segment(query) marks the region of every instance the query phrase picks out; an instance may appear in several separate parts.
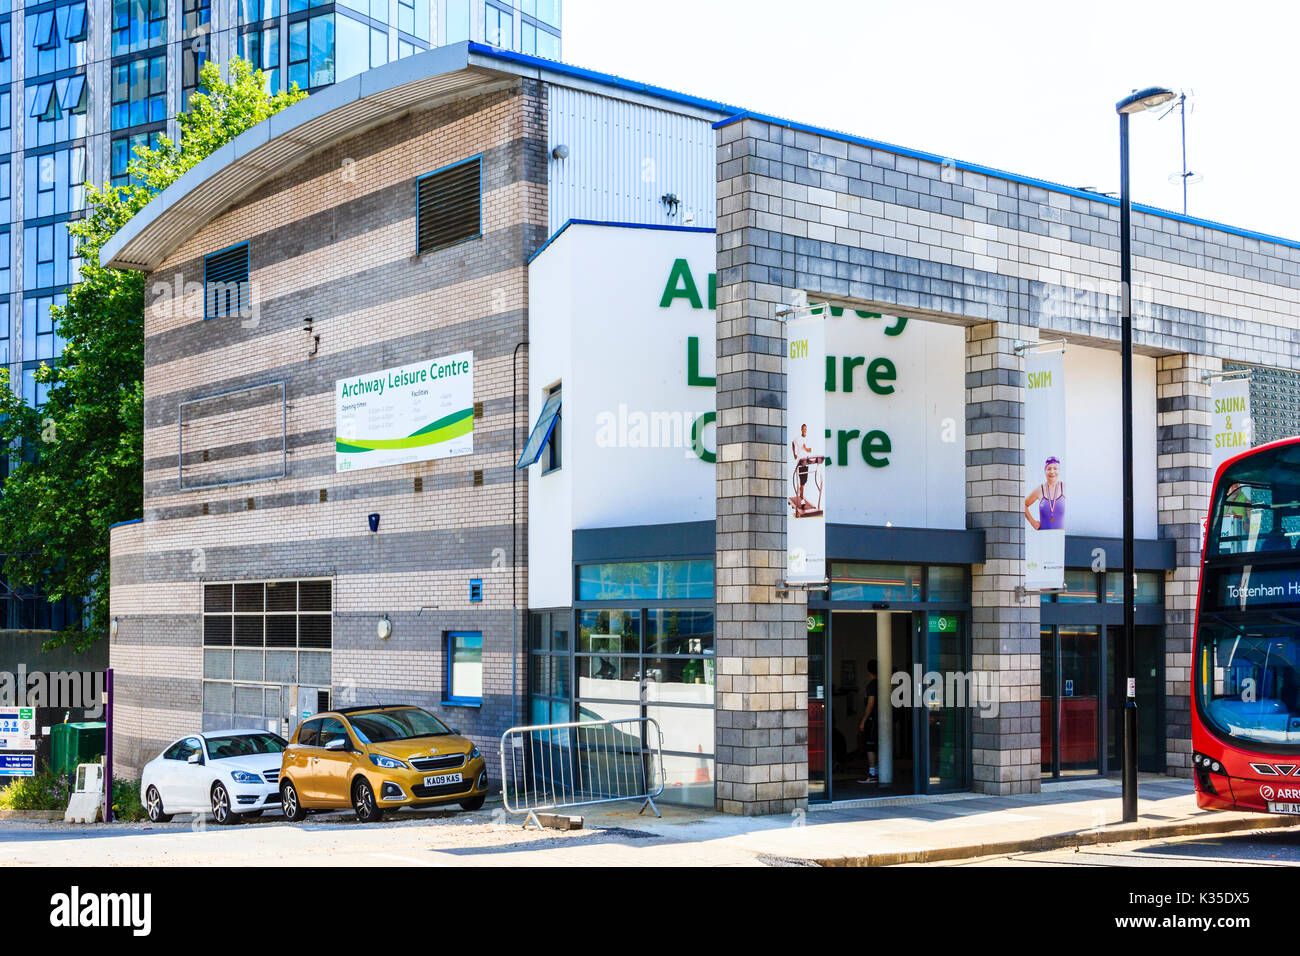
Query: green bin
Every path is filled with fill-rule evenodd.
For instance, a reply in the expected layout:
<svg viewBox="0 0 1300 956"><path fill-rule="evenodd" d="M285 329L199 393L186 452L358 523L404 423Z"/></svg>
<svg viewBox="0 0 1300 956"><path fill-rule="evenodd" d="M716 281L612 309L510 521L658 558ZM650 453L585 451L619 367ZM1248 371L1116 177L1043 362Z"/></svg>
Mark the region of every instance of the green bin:
<svg viewBox="0 0 1300 956"><path fill-rule="evenodd" d="M104 722L58 723L51 728L51 769L57 774L74 774L79 763L95 763L105 754L106 730Z"/></svg>

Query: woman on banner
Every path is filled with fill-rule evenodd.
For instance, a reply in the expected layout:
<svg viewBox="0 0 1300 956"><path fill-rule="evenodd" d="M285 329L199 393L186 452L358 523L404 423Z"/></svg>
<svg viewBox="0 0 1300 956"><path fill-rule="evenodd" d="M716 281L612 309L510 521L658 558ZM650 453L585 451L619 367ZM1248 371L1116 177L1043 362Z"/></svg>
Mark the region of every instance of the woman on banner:
<svg viewBox="0 0 1300 956"><path fill-rule="evenodd" d="M1029 524L1036 530L1064 530L1065 505L1064 500L1064 484L1060 477L1060 460L1053 455L1047 459L1044 466L1045 481L1034 489L1025 499L1025 516ZM1031 509L1036 502L1038 506L1038 517L1034 516Z"/></svg>

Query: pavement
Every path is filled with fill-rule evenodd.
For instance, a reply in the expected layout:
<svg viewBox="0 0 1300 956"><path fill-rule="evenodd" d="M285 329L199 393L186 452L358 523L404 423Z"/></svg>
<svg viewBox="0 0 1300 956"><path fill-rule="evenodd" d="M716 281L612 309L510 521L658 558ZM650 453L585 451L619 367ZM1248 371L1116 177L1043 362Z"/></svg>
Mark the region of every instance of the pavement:
<svg viewBox="0 0 1300 956"><path fill-rule="evenodd" d="M850 807L836 806L778 817L741 817L666 809L662 821L647 822L631 813L587 815L587 827L615 820L644 831L697 844L705 858L710 850L747 851L764 861L826 866L880 866L965 860L1006 854L1197 835L1243 832L1300 825L1300 817L1208 811L1197 808L1192 781L1146 774L1139 778L1138 821L1123 824L1119 780L1094 780L1047 785L1040 794L1006 797L964 794L940 797L869 801Z"/></svg>
<svg viewBox="0 0 1300 956"><path fill-rule="evenodd" d="M323 814L294 825L273 814L237 827L217 827L209 821L85 826L0 820L0 841L9 864L45 866L193 865L514 866L870 866L947 863L1193 836L1257 832L1300 825L1300 818L1198 810L1191 781L1147 775L1139 781L1139 821L1122 824L1119 781L1093 780L1049 785L1042 793L1011 798L967 794L881 799L778 816L740 817L661 804L662 818L638 813L635 802L574 809L583 816L583 830L524 829L497 804L473 813L443 811L394 813L381 824L359 824L351 814Z"/></svg>

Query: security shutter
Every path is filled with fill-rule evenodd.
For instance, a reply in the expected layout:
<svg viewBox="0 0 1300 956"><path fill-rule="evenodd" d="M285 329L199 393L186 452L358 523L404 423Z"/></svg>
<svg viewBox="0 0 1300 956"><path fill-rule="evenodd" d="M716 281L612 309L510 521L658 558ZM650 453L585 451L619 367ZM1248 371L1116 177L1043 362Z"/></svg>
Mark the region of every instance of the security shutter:
<svg viewBox="0 0 1300 956"><path fill-rule="evenodd" d="M477 237L481 234L481 158L476 158L417 179L418 253L424 253Z"/></svg>
<svg viewBox="0 0 1300 956"><path fill-rule="evenodd" d="M248 273L248 247L246 243L208 256L205 259L205 318L241 315L249 304Z"/></svg>

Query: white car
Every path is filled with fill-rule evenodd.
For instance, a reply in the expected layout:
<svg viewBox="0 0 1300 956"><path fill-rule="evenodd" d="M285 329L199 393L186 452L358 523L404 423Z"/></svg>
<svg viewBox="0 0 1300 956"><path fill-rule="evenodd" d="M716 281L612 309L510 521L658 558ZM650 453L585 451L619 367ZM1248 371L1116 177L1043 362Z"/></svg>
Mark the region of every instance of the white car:
<svg viewBox="0 0 1300 956"><path fill-rule="evenodd" d="M168 822L175 813L211 813L216 823L223 825L239 823L246 814L256 816L268 807L281 805L278 785L282 754L288 743L276 734L262 730L229 730L193 734L177 740L144 767L141 780L141 800L152 822Z"/></svg>

